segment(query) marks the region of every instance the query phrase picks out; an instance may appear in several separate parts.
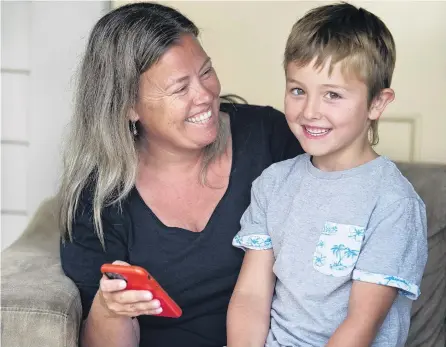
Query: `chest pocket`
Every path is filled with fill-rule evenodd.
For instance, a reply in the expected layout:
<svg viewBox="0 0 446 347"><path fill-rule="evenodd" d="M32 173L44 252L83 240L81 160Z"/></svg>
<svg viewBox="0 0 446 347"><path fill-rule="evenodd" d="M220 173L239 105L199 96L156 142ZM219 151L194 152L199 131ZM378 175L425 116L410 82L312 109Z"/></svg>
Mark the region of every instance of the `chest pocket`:
<svg viewBox="0 0 446 347"><path fill-rule="evenodd" d="M338 277L350 275L358 259L364 237L365 227L328 222L326 222L316 247L313 257L313 267L318 271L324 274Z"/></svg>

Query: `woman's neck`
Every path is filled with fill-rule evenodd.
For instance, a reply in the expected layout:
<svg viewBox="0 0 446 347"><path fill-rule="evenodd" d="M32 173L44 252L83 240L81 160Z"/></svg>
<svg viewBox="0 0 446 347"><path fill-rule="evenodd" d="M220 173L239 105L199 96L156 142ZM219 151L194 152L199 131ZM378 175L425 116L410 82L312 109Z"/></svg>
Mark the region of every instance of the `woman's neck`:
<svg viewBox="0 0 446 347"><path fill-rule="evenodd" d="M161 175L167 178L172 176L175 178L197 176L201 169L203 150L193 150L175 151L153 145L139 151L139 173L145 175L148 173L151 175Z"/></svg>

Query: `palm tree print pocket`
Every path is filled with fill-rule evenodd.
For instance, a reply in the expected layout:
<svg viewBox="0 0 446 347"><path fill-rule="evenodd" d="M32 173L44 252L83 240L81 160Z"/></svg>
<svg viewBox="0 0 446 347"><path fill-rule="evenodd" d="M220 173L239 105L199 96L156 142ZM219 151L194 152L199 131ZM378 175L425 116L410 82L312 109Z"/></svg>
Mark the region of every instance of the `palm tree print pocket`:
<svg viewBox="0 0 446 347"><path fill-rule="evenodd" d="M320 237L313 256L313 267L318 271L324 274L338 277L350 275L358 259L364 237L365 228L359 226L335 223L330 222L326 222Z"/></svg>

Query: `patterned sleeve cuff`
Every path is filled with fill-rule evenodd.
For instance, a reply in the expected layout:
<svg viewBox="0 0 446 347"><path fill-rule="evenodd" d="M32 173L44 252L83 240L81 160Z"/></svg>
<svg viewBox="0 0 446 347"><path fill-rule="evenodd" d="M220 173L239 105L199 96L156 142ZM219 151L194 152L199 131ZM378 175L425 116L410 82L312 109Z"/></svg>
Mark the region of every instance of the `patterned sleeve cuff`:
<svg viewBox="0 0 446 347"><path fill-rule="evenodd" d="M402 278L395 276L377 274L359 270L354 270L352 276L353 280L357 280L359 281L394 287L398 289L401 294L407 297L412 300L416 300L420 294L420 290L418 286L405 280Z"/></svg>
<svg viewBox="0 0 446 347"><path fill-rule="evenodd" d="M263 234L253 234L249 235L242 236L236 235L233 240L232 243L233 246L244 250L248 249L259 250L264 250L272 248L271 237L267 235Z"/></svg>

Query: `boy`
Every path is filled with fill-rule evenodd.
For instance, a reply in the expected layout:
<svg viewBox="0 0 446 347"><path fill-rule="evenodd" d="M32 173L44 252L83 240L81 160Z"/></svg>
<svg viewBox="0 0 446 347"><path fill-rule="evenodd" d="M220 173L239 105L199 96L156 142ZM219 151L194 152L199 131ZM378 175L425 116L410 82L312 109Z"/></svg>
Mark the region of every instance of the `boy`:
<svg viewBox="0 0 446 347"><path fill-rule="evenodd" d="M350 347L374 346L385 347L404 346L410 322L411 303L420 295L419 286L427 259L427 234L425 205L409 183L390 160L377 154L372 148L377 142L377 122L387 105L394 100L394 91L390 87L395 61L395 46L391 33L380 19L368 11L345 3L323 6L312 10L294 25L287 41L284 63L286 74L285 114L289 125L307 154L272 165L253 183L251 204L242 217L240 230L232 244L247 251L229 307L228 316L228 347L247 346L335 346Z"/></svg>

